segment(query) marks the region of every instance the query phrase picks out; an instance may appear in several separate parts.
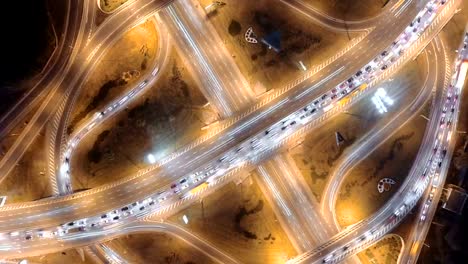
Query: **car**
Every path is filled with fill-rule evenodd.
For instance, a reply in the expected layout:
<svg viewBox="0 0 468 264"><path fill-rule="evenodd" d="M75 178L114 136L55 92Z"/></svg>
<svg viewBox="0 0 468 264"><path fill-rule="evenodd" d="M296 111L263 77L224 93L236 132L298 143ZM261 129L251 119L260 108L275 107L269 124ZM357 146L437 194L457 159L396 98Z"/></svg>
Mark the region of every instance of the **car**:
<svg viewBox="0 0 468 264"><path fill-rule="evenodd" d="M386 70L387 69L387 65L383 65L381 68L381 70Z"/></svg>
<svg viewBox="0 0 468 264"><path fill-rule="evenodd" d="M296 121L293 121L289 124L291 125L295 125L296 123Z"/></svg>
<svg viewBox="0 0 468 264"><path fill-rule="evenodd" d="M172 184L170 188L172 189L176 188L177 184L173 183L175 184Z"/></svg>
<svg viewBox="0 0 468 264"><path fill-rule="evenodd" d="M323 100L327 98L327 96L329 95L325 94L323 95L322 95L321 99Z"/></svg>
<svg viewBox="0 0 468 264"><path fill-rule="evenodd" d="M184 178L185 179L180 180L180 184L182 184L186 182L188 180Z"/></svg>
<svg viewBox="0 0 468 264"><path fill-rule="evenodd" d="M362 74L362 72L360 69L355 75L358 77Z"/></svg>
<svg viewBox="0 0 468 264"><path fill-rule="evenodd" d="M319 104L319 100L315 100L317 101L314 101L314 105L318 105Z"/></svg>
<svg viewBox="0 0 468 264"><path fill-rule="evenodd" d="M29 234L25 236L26 241L27 240L31 240L32 239L32 235Z"/></svg>
<svg viewBox="0 0 468 264"><path fill-rule="evenodd" d="M372 68L370 65L365 68L366 72L369 72L367 73L371 72Z"/></svg>
<svg viewBox="0 0 468 264"><path fill-rule="evenodd" d="M153 206L155 203L156 202L152 201L149 203L149 206Z"/></svg>
<svg viewBox="0 0 468 264"><path fill-rule="evenodd" d="M121 211L127 211L129 209L128 206L126 206L122 208Z"/></svg>
<svg viewBox="0 0 468 264"><path fill-rule="evenodd" d="M115 220L117 220L121 217L117 216L116 216L112 219Z"/></svg>
<svg viewBox="0 0 468 264"><path fill-rule="evenodd" d="M337 96L336 94L335 94L330 98L333 100L338 97Z"/></svg>
<svg viewBox="0 0 468 264"><path fill-rule="evenodd" d="M382 52L381 55L382 56L387 56L388 54L388 50L387 52L386 50Z"/></svg>
<svg viewBox="0 0 468 264"><path fill-rule="evenodd" d="M347 82L349 83L353 82L354 79L352 77L348 79Z"/></svg>
<svg viewBox="0 0 468 264"><path fill-rule="evenodd" d="M75 225L74 224L74 222L70 222L66 225L71 226Z"/></svg>
<svg viewBox="0 0 468 264"><path fill-rule="evenodd" d="M333 87L332 92L334 95L337 91L337 89L335 88L334 89Z"/></svg>
<svg viewBox="0 0 468 264"><path fill-rule="evenodd" d="M105 214L101 216L101 219L103 219L107 217L107 214Z"/></svg>
<svg viewBox="0 0 468 264"><path fill-rule="evenodd" d="M138 209L141 211L145 209L145 206L142 206Z"/></svg>

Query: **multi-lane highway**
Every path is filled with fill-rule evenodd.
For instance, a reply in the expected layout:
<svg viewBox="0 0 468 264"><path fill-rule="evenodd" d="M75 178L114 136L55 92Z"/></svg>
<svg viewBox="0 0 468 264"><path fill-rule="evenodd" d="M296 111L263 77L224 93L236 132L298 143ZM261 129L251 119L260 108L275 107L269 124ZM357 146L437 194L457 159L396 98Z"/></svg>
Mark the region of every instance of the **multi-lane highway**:
<svg viewBox="0 0 468 264"><path fill-rule="evenodd" d="M445 63L445 59L442 48L436 49L435 44L431 44L427 53L431 52L431 57L426 56L428 71L424 86L420 93L415 97L413 101L404 108L382 127L377 127L370 131L348 149L337 162L338 166L331 172L321 200L322 212L327 222L333 224L333 229L337 232L340 228L337 222L335 211L335 206L340 188L346 176L359 162L365 158L388 139L394 133L408 122L418 113L427 101L435 87L443 87L446 71L438 68Z"/></svg>
<svg viewBox="0 0 468 264"><path fill-rule="evenodd" d="M127 184L117 194L112 192L106 193L109 194L104 196L102 190L108 191L117 189L116 186L122 186L122 183L130 181L137 182L151 182L153 177L147 173L139 177L128 178L124 181L104 186L91 191L85 192L64 198L49 200L51 201L42 201L35 203L25 204L28 209L19 210L22 212L17 212L16 216L27 214L29 214L33 217L27 218L23 218L23 227L32 226L29 228L34 228L42 226L46 226L51 223L58 221L67 221L75 219L73 215L69 213L79 211L79 207L88 207L89 202L93 205L91 197L98 199L103 199L106 197L112 197L107 204L96 204L90 208L86 208L86 213L82 213L81 215L91 215L103 211L102 207L117 208L119 204L124 205L129 202L142 195L146 189L151 189L151 192L145 191L151 194L154 187L147 184L138 188L138 192L133 191L135 188ZM199 159L194 159L185 154L185 155L180 156L186 159L182 161L185 166L180 166L181 162L179 158L170 160L162 169L171 169L171 165L179 166L181 170L191 171L191 165L198 160L198 164L200 164ZM39 207L43 207L39 210L43 213L49 211L55 206L62 209L53 211L53 214L49 217L45 218L37 215ZM298 98L294 101L303 101L297 99L306 98L301 91L298 95L296 91L296 95L291 98ZM19 206L7 206L1 209L4 210L13 209L13 211L17 211ZM222 141L221 148L225 145L230 146L234 145L230 139L227 143ZM9 225L5 223L4 228L7 230L17 225L16 223ZM230 136L238 133L239 129L230 129ZM68 208L64 205L71 201L73 201L73 208ZM212 147L210 152L219 155L220 151L216 152L212 151L217 149ZM78 203L78 200L86 200L82 197L87 197L86 201ZM99 192L99 195L88 196L90 194L94 194ZM168 183L163 181L160 186ZM304 102L311 101L315 101L310 99ZM11 215L4 218L11 218ZM323 74L329 74L327 71ZM288 99L282 99L283 102ZM296 118L299 118L303 115L301 115ZM259 118L255 116L257 120ZM261 131L262 129L256 129Z"/></svg>
<svg viewBox="0 0 468 264"><path fill-rule="evenodd" d="M56 111L63 111L66 116L61 118L64 123L58 124L59 132L57 136L60 140L64 136L65 124L68 120L68 116L73 106L74 96L79 89L73 89L74 87L79 86L83 83L85 79L98 62L100 58L111 44L116 41L118 36L120 36L130 28L142 21L161 8L168 4L168 1L137 1L133 2L126 8L108 18L95 32L87 44L74 59L72 63L68 63L64 70L65 74L59 74L62 78L58 79L54 82L47 84L53 87L49 93L41 100L42 102L34 115L5 155L0 161L0 181L4 179L13 168L36 137L40 131Z"/></svg>
<svg viewBox="0 0 468 264"><path fill-rule="evenodd" d="M308 188L306 183L296 166L293 159L287 153L282 153L263 163L257 169L259 175L258 180L260 188L271 205L281 224L294 246L298 252L304 252L327 240L333 234L325 222L322 223L319 204Z"/></svg>
<svg viewBox="0 0 468 264"><path fill-rule="evenodd" d="M70 175L70 167L75 167L79 168L81 166L73 166L73 152L76 148L78 143L90 132L92 128L98 124L103 122L126 107L130 103L134 101L138 98L159 79L160 73L166 69L170 52L171 43L164 28L161 28L158 34L159 40L159 44L156 57L149 69L152 69L138 79L141 80L135 84L134 87L121 97L116 99L103 108L95 111L94 115L84 121L75 128L74 132L69 137L62 157L58 155L54 156L54 161L48 164L60 164L59 173L55 173L56 179L56 183L60 194L64 194L71 193L72 189ZM60 148L55 150L60 152Z"/></svg>
<svg viewBox="0 0 468 264"><path fill-rule="evenodd" d="M430 227L436 211L450 164L450 162L445 162L439 173L435 174L430 183L430 188L427 188L420 202L420 206L416 214L416 218L409 236L406 240L406 246L400 258L401 263L415 263L418 257L425 239ZM468 43L468 26L467 26L460 45L458 49L458 55L453 70L454 74L445 77L445 85L442 87L447 87L448 90L453 89L458 90L460 94L466 80L466 76L468 68L468 50L465 48ZM452 140L448 147L449 151L446 151L447 160L450 161L453 150L455 144L455 140ZM447 59L446 66L447 68L451 67L450 63ZM440 43L441 48L445 50L444 43ZM454 126L453 131L456 131L456 122L453 122ZM445 109L445 112L453 110ZM455 115L454 120L458 119ZM461 67L463 63L465 67Z"/></svg>
<svg viewBox="0 0 468 264"><path fill-rule="evenodd" d="M443 97L436 97L434 106L436 110L431 113L430 121L424 139L413 166L408 177L396 195L381 209L368 219L361 221L341 232L329 241L318 248L303 255L290 262L293 263L301 263L305 262L316 263L324 261L332 263L338 261L360 249L372 243L394 227L402 220L418 201L432 177L440 172L443 164L447 163L446 154L449 150L450 141L457 115L459 102L458 97L459 92L449 87ZM449 112L445 109L454 109Z"/></svg>
<svg viewBox="0 0 468 264"><path fill-rule="evenodd" d="M303 0L278 0L283 4L289 7L296 12L329 29L336 31L351 31L349 32L357 31L370 30L374 25L382 16L390 14L398 15L402 13L410 1L396 0L390 0L377 16L355 21L347 21L333 17L314 7L310 2Z"/></svg>
<svg viewBox="0 0 468 264"><path fill-rule="evenodd" d="M349 50L308 79L296 84L290 89L284 89L249 109L237 122L221 129L191 147L159 162L158 166L151 167L117 182L87 191L63 197L7 206L0 209L0 250L5 257L45 253L112 238L112 234L128 232L127 224L151 214L162 212L165 207L173 208L192 195L189 190L201 184L211 185L218 177L247 164L255 164L269 157L274 149L284 142L311 127L316 126L343 108L350 97L354 98L379 76L385 76L386 70L403 57L412 57L422 49L454 13L457 1L432 1L427 5L410 1L405 4L405 11L396 22L394 17L385 17L375 23L375 29ZM394 206L401 206L401 200L383 208L383 214L355 227L352 234L347 230L339 234L317 249L302 256L297 260L338 260L371 241L367 237L357 243L354 232L363 233L382 226L382 233L390 228L388 223L381 224L391 218L391 224L395 224L411 205L421 187L418 192L404 201L405 208L394 217ZM108 36L112 36L118 29L123 30L125 24L123 20L121 26L110 30L96 46L91 40L85 48L85 52L88 62L74 79L70 77L70 85L74 86L83 81L93 64L93 57L102 47L106 47L112 42ZM8 164L21 156L21 148L29 146L24 137L7 152L8 159L2 159L0 170L8 171ZM58 131L58 138L62 137L68 114L75 96L68 96ZM128 17L136 19L145 12L152 13L160 4L146 8L143 4L137 13L131 7L136 1L121 11L129 10ZM45 105L31 123L41 127L48 117ZM415 182L408 181L406 188L411 192ZM88 123L87 130L96 124ZM386 34L381 34L378 30L385 30ZM432 125L428 131L435 132ZM99 36L99 27L94 36ZM64 146L61 140L57 146ZM335 250L342 250L338 255Z"/></svg>
<svg viewBox="0 0 468 264"><path fill-rule="evenodd" d="M204 16L204 12L199 5L195 6L195 2L187 0L177 0L158 14L173 37L181 54L183 54L190 67L191 71L198 81L198 85L207 99L220 114L224 117L230 116L234 113L239 111L248 104L252 103L254 98L252 90L224 45L221 39L212 25L208 22Z"/></svg>

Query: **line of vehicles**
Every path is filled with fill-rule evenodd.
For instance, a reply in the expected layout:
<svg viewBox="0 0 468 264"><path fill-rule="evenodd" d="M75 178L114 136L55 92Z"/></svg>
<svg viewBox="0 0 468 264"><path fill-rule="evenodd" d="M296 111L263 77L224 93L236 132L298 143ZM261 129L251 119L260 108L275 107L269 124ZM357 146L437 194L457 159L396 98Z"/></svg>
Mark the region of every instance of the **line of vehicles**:
<svg viewBox="0 0 468 264"><path fill-rule="evenodd" d="M95 113L87 123L84 127L79 130L71 136L67 143L67 145L62 162L61 163L59 171L62 177L69 179L70 173L70 158L72 153L74 149L77 145L80 140L90 131L94 128L97 123L102 121L104 116L107 115L123 105L131 98L143 89L148 84L148 80L144 80L138 85L136 89L133 89L120 99L116 100L109 106L103 110ZM66 187L68 192L72 192L70 181L66 179ZM157 67L153 70L152 74L154 77L157 73L159 68Z"/></svg>
<svg viewBox="0 0 468 264"><path fill-rule="evenodd" d="M399 37L393 42L391 47L381 53L380 56L373 60L374 63L379 63L380 70L386 70L391 63L395 62L398 57L404 54L404 50L407 48L416 40L432 21L435 17L438 8L447 2L444 0L435 0L428 3L424 9L420 11L416 17ZM414 202L414 199L419 199L418 195L414 192L407 197L399 208L386 220L385 225L389 225L394 224L398 217L402 216L410 207L410 204ZM332 263L338 256L342 256L350 247L349 243L342 248L337 249L326 255L321 259L322 263ZM431 169L440 168L442 164L442 159L446 152L446 148L442 151L439 150L435 153L433 153L427 165L431 165ZM369 239L378 230L372 229L358 239L356 243L364 242ZM298 263L303 261L314 253L312 252L308 252L288 262L289 263ZM424 172L422 177L426 183L430 178L425 177L426 173ZM451 131L448 129L447 141L449 141L451 136ZM436 163L431 162L434 155L439 161ZM451 98L449 94L446 103L451 103ZM455 104L458 97L456 94L452 103ZM424 186L425 185L419 182L418 187ZM449 122L445 128L449 128L451 124ZM451 105L449 108L454 109L455 105ZM327 243L322 246L325 246L330 243ZM454 113L452 109L450 113ZM436 164L435 167L431 164Z"/></svg>
<svg viewBox="0 0 468 264"><path fill-rule="evenodd" d="M433 19L437 6L429 4L409 26L412 30L403 32L389 49L384 51L376 58L365 66L354 75L328 92L317 98L311 103L276 123L272 127L242 143L205 167L178 180L152 196L99 216L82 219L61 225L53 230L24 231L25 240L29 240L35 237L42 238L50 238L56 236L62 236L71 232L80 232L95 228L102 228L108 224L117 222L124 218L146 213L157 208L168 199L174 196L184 198L207 186L219 176L223 175L227 171L251 159L263 151L271 147L272 143L278 143L293 132L291 128L306 124L318 111L326 112L332 109L334 104L345 98L350 93L366 89L368 83L380 73L386 70L390 64L394 62L417 37L422 30L416 27L421 24L428 25L428 18ZM103 111L97 113L85 127L74 135L69 142L61 168L60 172L69 174L69 161L72 150L85 134L105 115L116 109L139 91L133 90L117 102L113 104ZM146 80L137 87L141 89L147 85ZM20 232L11 232L10 237L19 236ZM446 3L436 0L432 3Z"/></svg>

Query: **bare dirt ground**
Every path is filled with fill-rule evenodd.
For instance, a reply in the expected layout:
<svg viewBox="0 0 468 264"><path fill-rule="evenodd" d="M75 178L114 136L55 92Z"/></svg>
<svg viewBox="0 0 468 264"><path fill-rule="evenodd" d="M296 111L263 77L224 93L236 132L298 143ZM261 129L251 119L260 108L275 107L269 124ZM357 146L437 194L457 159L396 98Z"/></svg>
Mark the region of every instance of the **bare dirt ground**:
<svg viewBox="0 0 468 264"><path fill-rule="evenodd" d="M105 12L111 12L113 11L128 1L129 0L100 0L100 8Z"/></svg>
<svg viewBox="0 0 468 264"><path fill-rule="evenodd" d="M146 159L147 154L151 152L157 157L165 156L181 146L190 142L203 132L199 129L206 124L205 119L214 113L209 106L204 106L207 102L186 69L182 60L174 53L165 70L157 82L123 111L111 118L97 129L81 143L76 156L78 158L72 160L74 168L80 168L73 171L75 188L91 188L127 176L148 163Z"/></svg>
<svg viewBox="0 0 468 264"><path fill-rule="evenodd" d="M32 201L52 195L49 178L45 175L46 165L46 148L44 132L41 132L27 151L14 168L0 185L0 196L7 196L6 204L10 203Z"/></svg>
<svg viewBox="0 0 468 264"><path fill-rule="evenodd" d="M313 23L289 9L278 1L271 0L243 1L227 0L225 5L208 16L227 48L231 53L241 71L252 87L264 87L268 90L281 87L305 73L299 67L300 60L309 68L332 56L349 42L348 35L328 31ZM281 31L281 51L278 53L261 43L261 38L275 31ZM249 27L252 27L258 40L257 44L247 43L243 35ZM212 1L206 0L200 0L201 5L206 6Z"/></svg>
<svg viewBox="0 0 468 264"><path fill-rule="evenodd" d="M65 263L82 264L96 264L85 252L84 257L84 262L79 252L75 249L66 250L61 252L54 253L36 257L25 258L31 264L61 264Z"/></svg>
<svg viewBox="0 0 468 264"><path fill-rule="evenodd" d="M146 72L154 59L157 51L158 43L157 32L155 26L154 21L150 20L126 32L123 37L114 44L107 52L99 62L92 74L81 89L79 96L75 104L68 130L70 133L76 124L90 115L91 115L122 94L138 81L140 76Z"/></svg>
<svg viewBox="0 0 468 264"><path fill-rule="evenodd" d="M379 147L355 167L351 171L346 177L341 188L336 204L336 212L338 223L343 227L353 224L361 220L366 218L383 206L398 190L408 174L412 166L424 134L425 128L427 121L418 115L397 131L392 137ZM378 181L384 178L391 178L396 182L389 190L379 194L377 187Z"/></svg>
<svg viewBox="0 0 468 264"><path fill-rule="evenodd" d="M358 103L351 107L348 112L342 113L307 135L303 143L291 150L291 154L316 198L320 200L329 174L334 167L339 165L335 163L341 156L344 150L350 146L374 127L378 127L388 122L395 114L406 106L414 97L420 89L423 83L423 74L417 66L423 61L417 60L408 64L400 71L394 75L391 81L384 82L377 86L383 88L387 91L388 96L395 100L395 104L388 109L388 113L384 114L380 114L371 101L374 92L367 95ZM336 145L335 132L338 132L346 139L345 143L339 147Z"/></svg>
<svg viewBox="0 0 468 264"><path fill-rule="evenodd" d="M295 256L295 251L286 235L279 224L270 206L266 201L256 182L249 177L239 185L231 183L223 187L199 202L168 219L188 228L242 263L283 263L289 258ZM184 214L188 217L189 221L186 226L181 219Z"/></svg>
<svg viewBox="0 0 468 264"><path fill-rule="evenodd" d="M376 243L362 252L357 254L362 264L396 264L398 259L399 254L402 249L403 244L402 243L402 239L397 235L391 234L385 236L380 240Z"/></svg>
<svg viewBox="0 0 468 264"><path fill-rule="evenodd" d="M145 233L128 235L109 242L110 243L118 243L120 247L124 249L117 251L130 263L150 263L173 264L205 264L217 263L203 253L182 240L167 234L154 232L156 233Z"/></svg>
<svg viewBox="0 0 468 264"><path fill-rule="evenodd" d="M311 4L322 12L332 17L348 21L352 21L364 19L376 16L381 12L383 8L389 0L358 0L360 1L352 0L305 0Z"/></svg>

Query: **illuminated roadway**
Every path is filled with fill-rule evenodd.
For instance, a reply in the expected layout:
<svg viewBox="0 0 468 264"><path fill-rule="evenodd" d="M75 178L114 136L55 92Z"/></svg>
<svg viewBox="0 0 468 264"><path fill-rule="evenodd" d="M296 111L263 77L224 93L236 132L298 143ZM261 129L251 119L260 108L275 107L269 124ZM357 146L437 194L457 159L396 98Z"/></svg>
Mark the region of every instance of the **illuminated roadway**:
<svg viewBox="0 0 468 264"><path fill-rule="evenodd" d="M441 164L447 163L446 157L443 153L444 148L448 152L447 148L450 144L451 135L456 125L459 104L458 95L459 91L447 89L444 99L436 95L435 101L440 103L434 105L436 110L431 112L430 122L426 131L423 142L430 142L427 144L423 144L420 149L409 175L398 192L392 198L386 205L368 219L361 221L341 232L329 241L317 248L292 260L287 263L318 263L324 261L328 263L332 263L336 262L374 242L396 226L413 207L417 202L428 185L430 179L444 168ZM443 108L454 109L454 112L443 113Z"/></svg>
<svg viewBox="0 0 468 264"><path fill-rule="evenodd" d="M213 26L204 16L204 11L198 4L198 8L194 6L194 2L187 0L178 0L167 7L158 14L161 18L176 43L178 48L184 56L192 71L198 80L198 85L210 104L224 117L231 116L233 113L238 112L247 105L252 103L254 99L254 95L249 85L241 73Z"/></svg>
<svg viewBox="0 0 468 264"><path fill-rule="evenodd" d="M322 228L326 223L321 223L322 219L319 205L300 172L297 168L294 161L290 155L286 153L282 153L259 165L257 170L259 175L258 179L258 183L267 200L272 207L281 225L290 239L293 245L298 252L304 252L329 238L334 233L328 232L330 228Z"/></svg>
<svg viewBox="0 0 468 264"><path fill-rule="evenodd" d="M413 223L410 235L406 240L405 246L400 258L400 263L414 263L417 259L419 255L435 214L445 181L450 164L450 162L445 162L440 172L441 173L435 175L431 181L430 188L428 188L420 202L421 206L416 212L416 218ZM467 68L461 69L459 63L468 59L468 49L463 50L463 46L468 42L468 27L467 25L462 42L458 50L457 63L455 66L454 73L451 85L455 85L456 81L461 81L457 88L461 91L466 80ZM447 155L447 160L450 161L454 146L456 140L452 140L446 155ZM446 87L451 78L449 77L443 87ZM447 67L453 66L447 62L448 66ZM449 108L445 111L451 111Z"/></svg>
<svg viewBox="0 0 468 264"><path fill-rule="evenodd" d="M5 212L0 218L2 225L1 231L13 229L19 224L11 218L20 219L21 225L25 230L34 228L52 226L57 223L70 221L76 219L78 211L80 216L91 215L96 215L111 208L117 208L154 192L157 186L148 183L154 182L154 177L148 173L137 178L134 177L85 192L66 197L23 204L28 206L19 210L20 205L6 206L0 210ZM313 83L303 83L299 87L288 92L289 98L295 98L288 104L281 105L285 109L270 111L262 117L263 122L258 122L263 126L257 127L246 125L242 134L252 135L264 130L272 122L286 116L292 110L301 108L315 98L352 74L367 61L369 61L385 47L389 41L383 41L386 39L393 40L415 14L417 9L414 5L409 5L407 11L408 19L399 19L397 23L393 23L392 28L394 32L387 32L382 38L382 43L373 40L369 49L351 62L349 57L353 52L346 53L340 61L343 68L337 67L332 63L316 75L320 81L320 76L332 76L324 83L323 87L317 88L320 92L314 91L300 92L302 87L311 87ZM161 171L167 170L171 171L171 177L165 178L159 185L169 184L172 179L182 176L207 163L206 161L219 156L236 145L232 140L219 135L220 147L216 149L217 145L209 147L210 151L206 153L204 149L213 137L198 146L193 151L202 150L211 157L197 156L202 158L193 159L194 153L189 153L192 155L183 154L169 161L163 166ZM54 243L53 240L47 239L43 241L37 239L29 243L18 237L9 247L16 248L18 243L25 244L22 248L25 251L31 250L46 251L44 242ZM239 137L240 130L235 132L230 128L226 132ZM364 39L357 47L362 44L370 44L368 39ZM15 254L22 253L10 250L5 254ZM289 99L274 99L273 102L283 101ZM175 173L172 166L176 166L180 169ZM54 207L58 208L55 212L49 211ZM98 230L84 234L98 233ZM339 72L335 69L347 69ZM35 248L26 245L31 243ZM104 200L108 201L106 203L98 202ZM368 37L374 37L371 32ZM142 185L134 187L135 183ZM354 53L360 49L353 49ZM73 206L72 210L66 206ZM132 183L124 185L123 182ZM81 210L87 206L86 210Z"/></svg>
<svg viewBox="0 0 468 264"><path fill-rule="evenodd" d="M305 16L315 22L329 29L336 31L351 31L349 32L367 30L373 27L377 20L381 19L381 17L390 13L399 14L405 9L405 3L410 1L398 0L390 0L386 5L380 12L378 15L368 18L360 20L352 21L345 21L328 15L314 7L311 3L304 0L277 0L292 9L296 12Z"/></svg>
<svg viewBox="0 0 468 264"><path fill-rule="evenodd" d="M96 124L103 122L124 108L130 103L144 94L144 91L152 86L160 78L160 73L166 69L170 52L171 43L169 38L166 37L167 33L164 28L162 28L158 30L158 41L159 45L157 49L157 55L147 73L139 78L132 88L121 97L116 99L108 105L100 109L95 110L96 113L76 127L74 132L69 138L65 149L65 153L62 157L56 156L55 164L64 164L66 159L73 163L74 159L72 159L74 148L69 145L78 143L82 138L86 136L89 131L87 128L93 123ZM71 185L70 173L59 173L61 172L55 174L58 187L61 194L65 194L70 193ZM73 173L86 173L80 171ZM99 113L103 113L100 115L95 115ZM60 151L60 149L56 149L56 151ZM129 98L125 100L124 98Z"/></svg>
<svg viewBox="0 0 468 264"><path fill-rule="evenodd" d="M5 178L19 160L41 130L55 112L65 108L64 112L68 115L73 103L63 99L74 99L73 93L76 93L80 89L70 89L80 84L86 79L91 69L98 63L99 59L110 46L127 30L136 24L166 5L166 1L157 1L143 0L133 2L126 8L108 18L107 23L103 23L95 32L93 37L81 51L73 61L73 64L68 64L64 71L68 73L63 80L52 83L53 87L47 95L28 124L23 130L14 143L8 150L4 157L0 161L0 182ZM63 122L68 122L68 118L62 118ZM133 21L135 24L128 24Z"/></svg>
<svg viewBox="0 0 468 264"><path fill-rule="evenodd" d="M67 222L65 221L74 219L74 216L67 211L66 205L68 201L59 202L64 199L56 199L50 200L50 204L46 204L38 211L39 208L34 206L29 208L20 210L16 215L33 214L30 218L23 218L22 224L25 229L29 222L32 228L33 227L47 226L50 222L60 221ZM103 195L102 191L98 196L93 194L93 198L89 199L91 197L80 203L83 206L88 206L85 204L94 204L93 208L87 208L87 214L102 212L105 207L110 208L118 208L120 204L124 204L127 201L137 200L131 196L133 195L142 197L140 193L148 189L148 185L138 188L138 192L133 191L132 185L125 185L120 192L114 195L111 193L106 193L111 195ZM61 217L56 216L43 217L36 215L39 211L45 214L48 210L44 208L49 208L58 202L58 203L62 203L61 210L55 211L61 214ZM80 199L87 194L94 193L105 188L97 188L94 190L73 195L75 202ZM107 203L93 203L93 199L100 200L104 199L106 197L111 197ZM9 225L5 223L2 227L7 230L17 224L16 222ZM138 177L139 182L150 180L149 177ZM118 184L115 183L107 185L105 189L113 189L108 187L116 186ZM185 165L190 165L193 161L190 157L187 157L187 161L192 160L192 162L184 162ZM41 201L33 204L42 204L46 201ZM80 204L75 203L71 206L78 207ZM3 211L11 207L7 206L2 209ZM149 189L153 190L155 186L150 186ZM72 211L76 212L78 208L74 208ZM19 207L18 204L12 207ZM182 168L187 169L184 165ZM117 199L123 196L122 199ZM345 79L342 76L341 79Z"/></svg>
<svg viewBox="0 0 468 264"><path fill-rule="evenodd" d="M341 229L337 221L335 213L335 206L341 185L349 172L391 136L414 117L422 108L431 95L434 86L443 87L445 72L444 68L438 69L437 65L444 65L445 61L443 51L439 49L437 53L434 44L428 47L430 48L428 52L431 52L430 61L427 61L428 73L423 89L408 106L403 109L382 127L375 128L369 132L358 141L350 148L344 152L341 159L336 162L338 165L330 174L329 180L326 185L321 203L322 208L322 212L327 223L332 224L334 231L337 232ZM426 52L426 60L430 59Z"/></svg>

